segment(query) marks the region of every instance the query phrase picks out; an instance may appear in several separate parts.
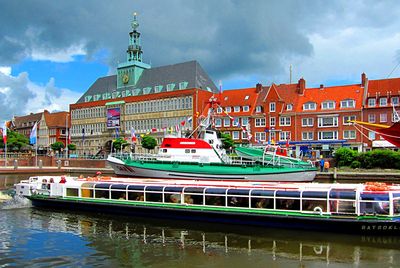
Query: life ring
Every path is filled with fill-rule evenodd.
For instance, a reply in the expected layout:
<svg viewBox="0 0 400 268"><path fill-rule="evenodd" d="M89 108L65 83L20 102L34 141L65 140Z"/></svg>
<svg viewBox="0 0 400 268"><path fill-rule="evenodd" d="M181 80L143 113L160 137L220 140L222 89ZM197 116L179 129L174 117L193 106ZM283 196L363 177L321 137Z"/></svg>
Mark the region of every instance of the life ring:
<svg viewBox="0 0 400 268"><path fill-rule="evenodd" d="M321 214L322 214L323 211L321 207L317 206L313 209L313 211L318 213Z"/></svg>

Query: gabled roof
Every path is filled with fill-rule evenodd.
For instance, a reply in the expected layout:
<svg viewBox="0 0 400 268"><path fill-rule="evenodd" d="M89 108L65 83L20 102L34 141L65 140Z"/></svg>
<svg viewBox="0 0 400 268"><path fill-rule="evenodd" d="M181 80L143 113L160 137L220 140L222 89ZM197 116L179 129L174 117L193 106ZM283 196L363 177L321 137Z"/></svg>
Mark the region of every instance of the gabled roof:
<svg viewBox="0 0 400 268"><path fill-rule="evenodd" d="M232 107L232 111L231 111L230 115L235 116L248 115L252 114L254 108L259 94L257 93L255 88L246 88L242 89L226 90L222 92L222 100L220 100L221 104L220 105L225 108L226 107ZM249 112L243 112L241 108L241 112L233 112L233 107L236 107L234 106L238 106L242 107L245 106L249 106Z"/></svg>
<svg viewBox="0 0 400 268"><path fill-rule="evenodd" d="M167 92L167 84L175 84L175 90L179 90L179 83L183 82L187 82L186 88L196 88L206 90L217 94L218 90L214 83L200 65L197 61L190 61L182 63L157 67L144 70L137 83L134 87L124 87L123 90L141 89L140 90L139 94L143 95L143 88L152 88L146 94L155 93L155 86L162 86L162 90L159 92ZM81 97L77 102L78 103L85 102L85 96L92 96L105 93L112 93L117 91L117 75L113 75L111 76L101 77L95 81L92 85Z"/></svg>
<svg viewBox="0 0 400 268"><path fill-rule="evenodd" d="M39 113L32 113L28 115L22 116L16 116L13 118L13 122L16 129L23 128L30 128L33 126L34 122L36 122L40 121L43 113L41 112ZM25 123L26 123L26 125L22 125ZM32 124L29 124L30 123Z"/></svg>
<svg viewBox="0 0 400 268"><path fill-rule="evenodd" d="M336 104L336 109L340 108L340 103L342 100L351 99L355 100L355 108L351 108L360 110L362 105L363 89L358 83L354 85L337 86L318 88L306 88L303 95L298 95L298 100L297 105L293 108L298 112L303 112L303 104L310 102L315 102L317 105L316 110L313 110L313 112L324 111L331 111L329 110L321 110L321 103L325 101L334 101Z"/></svg>
<svg viewBox="0 0 400 268"><path fill-rule="evenodd" d="M67 119L68 113L66 112L62 112L50 113L46 111L45 110L44 115L47 127L50 128L65 128L67 123Z"/></svg>
<svg viewBox="0 0 400 268"><path fill-rule="evenodd" d="M392 79L371 80L368 81L368 92L367 92L369 97L374 97L378 94L381 96L396 95L400 95L400 78L390 78Z"/></svg>

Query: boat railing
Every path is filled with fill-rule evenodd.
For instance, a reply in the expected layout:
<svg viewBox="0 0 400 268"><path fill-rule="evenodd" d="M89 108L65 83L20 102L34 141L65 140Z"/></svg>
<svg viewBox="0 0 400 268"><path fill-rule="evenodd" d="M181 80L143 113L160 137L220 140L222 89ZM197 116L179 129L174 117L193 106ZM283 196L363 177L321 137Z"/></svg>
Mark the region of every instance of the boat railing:
<svg viewBox="0 0 400 268"><path fill-rule="evenodd" d="M162 203L169 203L177 205L183 205L204 206L212 208L241 208L256 212L267 211L274 212L316 214L322 216L337 215L354 217L359 216L386 216L391 217L400 215L400 192L373 193L363 192L358 189L315 189L311 190L306 188L298 190L286 189L241 188L209 186L150 185L126 185L98 182L87 182L79 186L67 186L64 192L65 197L71 197L115 200L127 202Z"/></svg>

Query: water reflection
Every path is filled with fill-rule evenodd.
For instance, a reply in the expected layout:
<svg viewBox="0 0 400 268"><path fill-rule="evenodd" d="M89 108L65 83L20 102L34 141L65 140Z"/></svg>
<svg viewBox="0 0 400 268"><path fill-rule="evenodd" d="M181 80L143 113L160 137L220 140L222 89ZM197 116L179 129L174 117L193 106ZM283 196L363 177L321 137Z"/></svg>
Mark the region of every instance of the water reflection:
<svg viewBox="0 0 400 268"><path fill-rule="evenodd" d="M23 208L25 209L1 210L0 221L6 224L1 228L2 238L0 238L0 266L6 261L18 265L27 264L31 261L52 266L61 263L68 266L73 265L91 266L96 264L139 267L146 266L159 266L174 265L174 267L193 266L229 266L250 265L254 267L265 266L269 264L290 265L308 264L315 266L331 264L342 265L360 265L384 263L393 265L400 260L400 239L396 237L368 237L282 230L241 227L231 227L227 225L183 223L185 222L152 220L128 217L117 217L108 215L67 213L33 208ZM42 254L28 254L32 249Z"/></svg>

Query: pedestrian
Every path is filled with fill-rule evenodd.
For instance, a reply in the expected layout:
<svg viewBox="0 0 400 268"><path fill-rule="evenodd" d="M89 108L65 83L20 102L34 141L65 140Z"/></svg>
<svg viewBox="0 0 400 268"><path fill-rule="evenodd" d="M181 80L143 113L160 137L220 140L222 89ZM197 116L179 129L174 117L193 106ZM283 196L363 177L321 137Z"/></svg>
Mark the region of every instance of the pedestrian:
<svg viewBox="0 0 400 268"><path fill-rule="evenodd" d="M324 171L327 172L329 171L330 165L329 161L325 161L324 164Z"/></svg>
<svg viewBox="0 0 400 268"><path fill-rule="evenodd" d="M320 171L323 172L324 170L324 166L325 162L324 158L321 158L320 163Z"/></svg>

